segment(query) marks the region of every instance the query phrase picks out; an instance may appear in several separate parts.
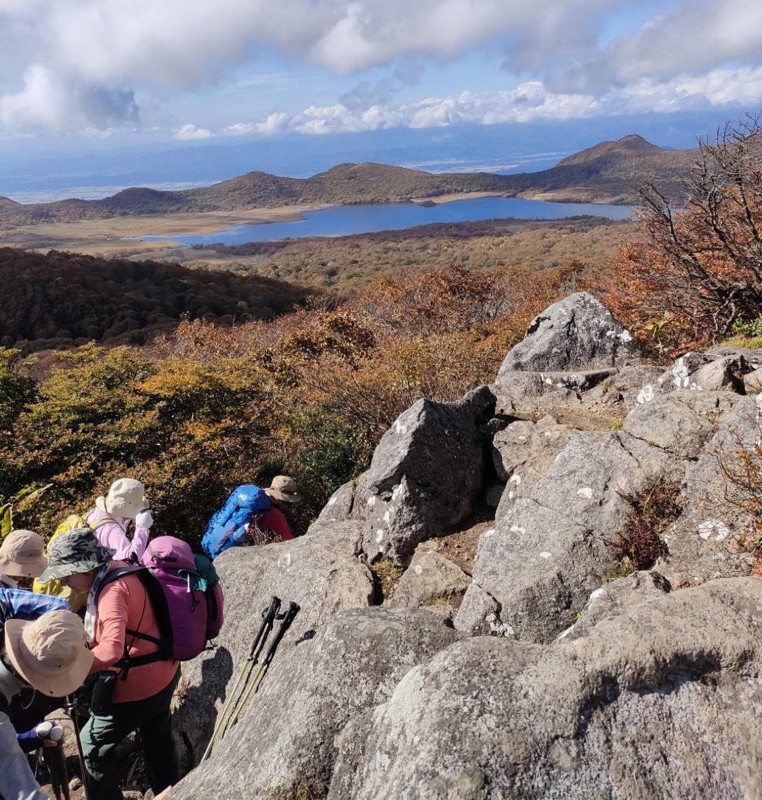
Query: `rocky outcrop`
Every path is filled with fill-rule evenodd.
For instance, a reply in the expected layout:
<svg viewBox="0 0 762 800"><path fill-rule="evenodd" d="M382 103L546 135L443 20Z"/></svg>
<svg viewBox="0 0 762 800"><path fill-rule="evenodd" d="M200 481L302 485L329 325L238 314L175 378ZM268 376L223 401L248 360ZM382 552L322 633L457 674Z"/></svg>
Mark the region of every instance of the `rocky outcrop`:
<svg viewBox="0 0 762 800"><path fill-rule="evenodd" d="M457 565L441 554L431 549L422 549L426 545L422 545L417 551L398 583L390 600L385 604L391 607L425 608L448 618L453 617L459 608L463 597L471 582L471 578Z"/></svg>
<svg viewBox="0 0 762 800"><path fill-rule="evenodd" d="M520 498L529 496L539 480L545 475L555 459L575 432L571 427L558 424L553 417L547 416L534 423L527 421L517 421L494 435L492 455L495 471L498 479L505 487L496 512L496 520L504 517Z"/></svg>
<svg viewBox="0 0 762 800"><path fill-rule="evenodd" d="M445 534L470 514L483 490L486 442L482 429L494 412L494 397L486 385L470 393L459 402L443 404L421 399L401 415L384 435L375 451L369 469L360 477L356 487L349 483L337 491L319 519L324 523L349 517L360 520L362 525L362 550L371 561L383 558L407 564L419 542Z"/></svg>
<svg viewBox="0 0 762 800"><path fill-rule="evenodd" d="M615 556L608 543L623 528L631 509L626 497L637 495L649 480L674 472L678 461L659 448L651 447L622 433L580 432L569 441L542 479L538 481L530 495L518 501L506 516L497 521L493 535L481 537L472 582L455 621L456 628L474 633L494 633L537 641L549 641L571 624L593 590L618 569Z"/></svg>
<svg viewBox="0 0 762 800"><path fill-rule="evenodd" d="M376 608L339 612L323 625L313 639L286 646L243 717L217 747L202 769L195 770L169 793L170 799L183 800L222 796L230 800L283 797L325 797L332 775L336 750L334 738L360 714L388 700L401 679L411 669L458 639L458 634L439 617L423 610Z"/></svg>
<svg viewBox="0 0 762 800"><path fill-rule="evenodd" d="M762 433L759 398L740 398L722 424L713 430L711 440L696 461L688 466L680 499L683 511L680 517L663 535L670 552L657 565L675 586L689 585L721 577L748 574L754 562L749 546L744 546L744 539L754 542L759 521L746 511L750 501L759 489L753 482L747 483L755 462L760 467L759 441Z"/></svg>
<svg viewBox="0 0 762 800"><path fill-rule="evenodd" d="M533 320L524 339L509 352L499 370L494 387L497 413L535 421L549 414L559 422L582 428L598 428L622 419L632 405L634 395L643 385L644 371L650 379L656 379L660 371L640 365L640 349L631 335L593 296L581 291L548 308Z"/></svg>
<svg viewBox="0 0 762 800"><path fill-rule="evenodd" d="M588 635L600 621L618 616L630 608L641 604L651 599L663 596L672 590L671 584L665 577L655 570L635 572L605 584L592 593L574 625L562 632L557 640L572 640Z"/></svg>
<svg viewBox="0 0 762 800"><path fill-rule="evenodd" d="M600 370L640 362L640 348L631 335L596 298L585 292L578 292L549 307L531 322L524 339L509 352L499 370L497 381L499 384L510 373L516 371L547 372L560 372Z"/></svg>
<svg viewBox="0 0 762 800"><path fill-rule="evenodd" d="M333 800L539 798L756 798L762 751L755 732L762 705L757 685L762 663L762 582L747 576L757 562L749 546L758 540L741 473L753 462L761 472L761 398L748 396L762 368L762 351L719 350L684 356L667 370L642 364L630 336L592 297L581 292L537 317L524 341L508 354L495 383L452 403L416 402L384 435L365 474L337 490L306 537L291 542L229 551L217 561L226 591L227 621L217 650L184 666L176 726L187 762L197 758L229 689L234 668L243 661L271 594L303 606L260 691L211 759L172 790L170 798L203 798L224 790L225 797L270 800L316 796ZM658 546L649 564L632 573L634 560L621 560L621 545L642 523L642 513ZM665 490L672 523L664 530L641 509L656 487ZM498 505L494 521L481 502L488 496ZM386 580L403 572L392 592Z"/></svg>
<svg viewBox="0 0 762 800"><path fill-rule="evenodd" d="M454 623L459 629L473 633L490 633L547 642L571 625L593 591L620 569L611 545L625 529L633 508L631 500L655 482L680 482L739 397L731 392L693 392L685 390L659 397L634 409L619 432L575 432L528 494L516 500L505 515L498 516L492 536L482 536L470 586ZM511 426L499 435L507 436Z"/></svg>
<svg viewBox="0 0 762 800"><path fill-rule="evenodd" d="M326 622L339 610L372 604L374 595L372 576L357 558L361 537L358 522L346 522L328 527L315 524L305 536L290 541L257 547L233 548L223 553L215 562L225 593L225 622L215 649L183 665L182 675L176 698L174 729L182 762L186 768L197 763L211 735L216 715L224 703L239 668L245 661L262 620L260 612L269 605L272 596L280 597L285 607L289 601L296 601L301 607L280 648L287 650L307 632Z"/></svg>
<svg viewBox="0 0 762 800"><path fill-rule="evenodd" d="M585 637L548 646L529 645L491 637L477 637L456 643L409 672L397 686L390 700L345 728L338 741L339 753L328 800L395 800L399 798L477 800L537 797L579 800L602 797L687 800L722 797L731 800L758 797L762 747L756 734L762 703L757 683L762 664L762 581L736 578L674 593L640 604L620 616L602 621Z"/></svg>

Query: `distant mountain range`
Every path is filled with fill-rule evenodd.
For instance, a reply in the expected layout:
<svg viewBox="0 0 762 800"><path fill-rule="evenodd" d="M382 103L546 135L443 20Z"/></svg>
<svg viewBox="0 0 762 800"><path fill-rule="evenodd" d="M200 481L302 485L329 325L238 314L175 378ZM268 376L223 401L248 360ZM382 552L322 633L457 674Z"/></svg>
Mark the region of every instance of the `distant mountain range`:
<svg viewBox="0 0 762 800"><path fill-rule="evenodd" d="M665 150L636 135L630 135L615 141L602 143L564 159L552 168L538 172L507 175L484 173L434 173L374 163L342 164L308 178L281 177L262 172L253 172L203 188L175 191L161 191L145 188L129 188L101 200L70 199L48 203L22 204L0 196L0 222L2 226L118 217L220 211L234 212L247 209L320 204L336 205L424 200L452 194L479 192L554 200L634 204L638 203L638 187L648 180L656 183L666 195L679 199L682 192L681 182L696 158L696 150Z"/></svg>

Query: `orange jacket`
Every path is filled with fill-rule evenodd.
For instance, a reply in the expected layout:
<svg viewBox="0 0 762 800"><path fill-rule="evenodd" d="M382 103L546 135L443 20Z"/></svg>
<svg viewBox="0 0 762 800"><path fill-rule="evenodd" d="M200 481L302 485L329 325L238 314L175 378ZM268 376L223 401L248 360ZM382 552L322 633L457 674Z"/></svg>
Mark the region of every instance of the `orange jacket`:
<svg viewBox="0 0 762 800"><path fill-rule="evenodd" d="M156 645L142 638L134 637L127 633L127 629L135 630L158 638L161 633L146 591L138 575L129 574L106 584L102 589L97 599L94 641L92 650L95 657L90 673L111 669L125 654L125 642L131 657L155 652ZM174 660L164 660L130 668L125 679L120 675L116 682L112 700L117 703L145 699L164 689L174 677L180 663ZM125 562L113 561L109 571L126 566Z"/></svg>

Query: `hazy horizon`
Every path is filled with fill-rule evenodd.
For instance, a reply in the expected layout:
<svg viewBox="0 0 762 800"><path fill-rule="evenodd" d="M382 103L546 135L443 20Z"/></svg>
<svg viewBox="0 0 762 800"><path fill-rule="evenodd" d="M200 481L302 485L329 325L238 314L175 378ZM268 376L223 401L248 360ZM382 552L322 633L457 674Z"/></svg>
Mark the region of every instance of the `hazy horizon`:
<svg viewBox="0 0 762 800"><path fill-rule="evenodd" d="M601 142L636 134L659 146L673 149L694 148L699 137L712 137L720 125L743 116L744 109L612 117L605 120L576 120L559 123L534 123L475 126L464 125L433 129L351 133L310 137L294 135L262 140L170 143L149 140L140 144L92 143L89 149L80 145L67 150L65 141L41 155L33 148L26 153L22 147L10 157L0 150L0 195L22 203L41 202L67 198L96 199L112 195L125 188L137 186L173 190L205 186L256 170L289 177L308 177L342 163L372 161L434 172L484 171L505 174L535 171L551 167L564 157Z"/></svg>

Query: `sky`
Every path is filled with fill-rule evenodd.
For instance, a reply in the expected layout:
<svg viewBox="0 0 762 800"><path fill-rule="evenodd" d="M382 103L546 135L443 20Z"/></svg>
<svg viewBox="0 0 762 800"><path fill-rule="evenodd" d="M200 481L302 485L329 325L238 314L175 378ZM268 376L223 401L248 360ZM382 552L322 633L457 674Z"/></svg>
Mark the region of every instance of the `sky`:
<svg viewBox="0 0 762 800"><path fill-rule="evenodd" d="M681 112L736 115L740 108L756 114L762 107L762 2L755 0L366 0L0 0L0 152L49 153L52 146L82 153L106 146L148 143L269 141L285 137L300 139L386 131L391 138L402 132L592 120L606 123L624 115L667 115Z"/></svg>

